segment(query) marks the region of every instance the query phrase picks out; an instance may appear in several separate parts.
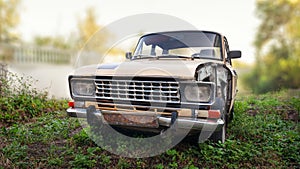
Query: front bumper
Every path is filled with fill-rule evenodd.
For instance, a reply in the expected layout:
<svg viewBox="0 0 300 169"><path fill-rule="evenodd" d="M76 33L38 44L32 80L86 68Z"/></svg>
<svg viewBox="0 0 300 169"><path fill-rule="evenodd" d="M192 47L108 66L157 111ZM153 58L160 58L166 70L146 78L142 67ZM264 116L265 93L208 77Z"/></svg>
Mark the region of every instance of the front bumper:
<svg viewBox="0 0 300 169"><path fill-rule="evenodd" d="M197 130L214 131L218 131L223 127L224 123L225 122L221 119L208 119L188 118L184 118L178 117L176 120L178 128L187 128L193 130ZM67 111L68 116L72 117L83 118L87 118L87 109L83 108L68 108ZM158 115L157 114L156 118L158 122L159 126L169 127L172 125L173 121L171 117L165 117ZM96 110L92 112L98 119L102 119L103 121L103 114L100 110Z"/></svg>

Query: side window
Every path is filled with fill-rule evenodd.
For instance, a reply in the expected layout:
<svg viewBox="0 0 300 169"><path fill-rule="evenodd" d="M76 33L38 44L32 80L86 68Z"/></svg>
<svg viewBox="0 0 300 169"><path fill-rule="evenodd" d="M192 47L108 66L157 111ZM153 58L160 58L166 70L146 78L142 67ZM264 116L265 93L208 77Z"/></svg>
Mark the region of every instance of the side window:
<svg viewBox="0 0 300 169"><path fill-rule="evenodd" d="M163 49L161 47L157 46L156 47L155 49L156 55L162 55L163 53Z"/></svg>
<svg viewBox="0 0 300 169"><path fill-rule="evenodd" d="M143 42L142 48L143 47L141 50L141 54L151 55L151 53L152 45L147 45Z"/></svg>
<svg viewBox="0 0 300 169"><path fill-rule="evenodd" d="M159 46L151 44L147 45L144 43L143 42L142 48L140 50L139 54L143 54L155 56L156 55L162 55L163 49L162 50Z"/></svg>

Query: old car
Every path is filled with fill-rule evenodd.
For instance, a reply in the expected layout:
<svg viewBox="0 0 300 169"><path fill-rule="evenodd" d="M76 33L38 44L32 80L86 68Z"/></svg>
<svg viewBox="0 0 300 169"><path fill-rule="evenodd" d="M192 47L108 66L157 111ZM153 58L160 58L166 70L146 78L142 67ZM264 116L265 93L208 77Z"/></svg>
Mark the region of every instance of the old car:
<svg viewBox="0 0 300 169"><path fill-rule="evenodd" d="M234 109L234 102L237 91L237 75L232 66L232 59L241 58L241 51L236 50L231 51L226 37L218 33L209 31L187 30L185 31L175 31L151 33L141 36L133 53L129 52L126 53L126 61L119 63L102 64L87 66L78 69L75 74L69 76L69 82L70 92L72 99L67 110L68 115L72 117L87 118L89 123L92 124L91 119L97 117L108 124L112 126L134 130L156 131L160 132L170 127L175 123L179 126L190 126L190 131L195 133L210 132L209 137L211 140L224 142L227 124L232 120Z"/></svg>

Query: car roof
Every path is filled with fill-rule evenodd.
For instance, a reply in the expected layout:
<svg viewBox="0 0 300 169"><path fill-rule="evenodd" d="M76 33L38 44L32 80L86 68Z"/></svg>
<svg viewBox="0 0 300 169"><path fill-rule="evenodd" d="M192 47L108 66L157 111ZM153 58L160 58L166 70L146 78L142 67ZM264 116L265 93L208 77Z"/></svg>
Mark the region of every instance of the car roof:
<svg viewBox="0 0 300 169"><path fill-rule="evenodd" d="M208 37L207 34L217 35L216 36L220 37L222 36L218 33L210 31L189 30L186 30L182 31L176 31L158 32L146 34L139 39L144 39L145 44L149 45L150 44L154 45L154 44L160 47L165 50L166 50L185 47L189 46L192 47L196 47L200 45L198 44L203 44L200 46L211 46L211 41L204 40L200 40L204 37ZM192 36L187 36L188 40L184 38L186 34L192 34ZM164 37L168 37L169 40L165 40L167 39ZM154 38L149 38L152 37Z"/></svg>
<svg viewBox="0 0 300 169"><path fill-rule="evenodd" d="M160 34L176 33L188 33L186 32L194 33L198 32L201 33L199 32L206 33L210 33L217 34L221 36L222 36L220 33L212 31L198 30L180 30L176 31L170 31L156 32L144 34L145 35L141 36L141 38L146 36Z"/></svg>

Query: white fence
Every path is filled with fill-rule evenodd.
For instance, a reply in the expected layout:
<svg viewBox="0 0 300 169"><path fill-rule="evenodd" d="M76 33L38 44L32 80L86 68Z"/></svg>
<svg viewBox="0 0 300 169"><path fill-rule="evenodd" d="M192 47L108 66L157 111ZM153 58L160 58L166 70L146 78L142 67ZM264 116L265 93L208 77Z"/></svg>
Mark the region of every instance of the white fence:
<svg viewBox="0 0 300 169"><path fill-rule="evenodd" d="M45 63L64 64L69 64L72 62L72 58L74 58L76 54L76 52L65 50L51 49L43 48L23 47L14 47L13 61L19 63Z"/></svg>
<svg viewBox="0 0 300 169"><path fill-rule="evenodd" d="M62 64L67 65L80 66L99 63L102 57L99 53L92 51L83 51L67 50L52 48L39 47L29 46L16 46L4 44L0 44L0 61L5 63L28 64L44 64L42 63L51 64ZM80 57L77 56L80 55Z"/></svg>
<svg viewBox="0 0 300 169"><path fill-rule="evenodd" d="M5 62L24 63L43 63L64 64L69 64L73 62L76 57L77 52L76 51L66 50L51 48L40 47L24 46L16 46L5 44L0 44L0 60L1 60Z"/></svg>

